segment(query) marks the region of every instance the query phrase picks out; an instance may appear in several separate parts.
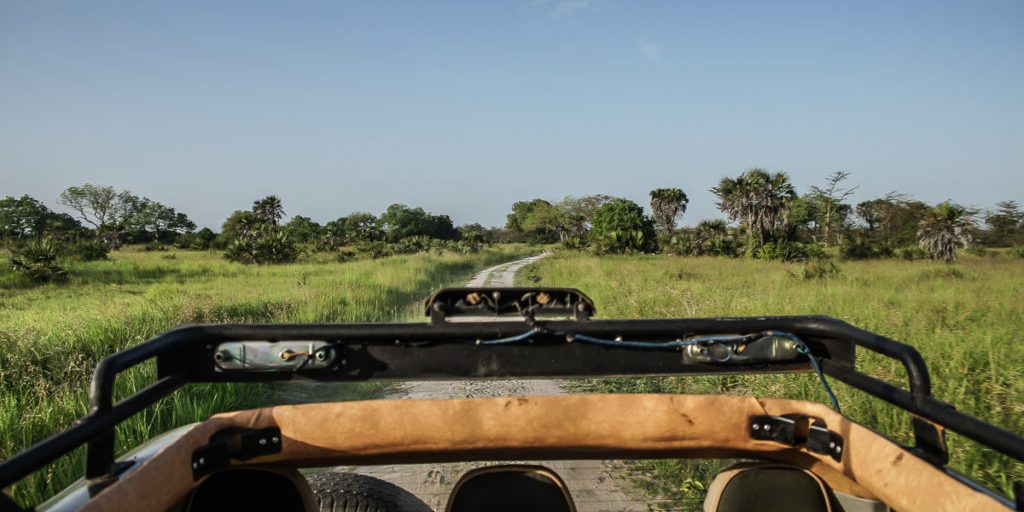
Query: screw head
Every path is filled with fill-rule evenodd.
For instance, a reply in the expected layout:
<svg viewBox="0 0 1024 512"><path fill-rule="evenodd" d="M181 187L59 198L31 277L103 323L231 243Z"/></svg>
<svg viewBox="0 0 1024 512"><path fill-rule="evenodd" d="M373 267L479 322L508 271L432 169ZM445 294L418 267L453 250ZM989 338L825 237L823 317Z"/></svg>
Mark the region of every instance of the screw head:
<svg viewBox="0 0 1024 512"><path fill-rule="evenodd" d="M765 424L764 426L764 430L766 431L770 431L771 429L771 425L769 424Z"/></svg>
<svg viewBox="0 0 1024 512"><path fill-rule="evenodd" d="M194 462L192 465L193 470L197 470L199 466L199 464Z"/></svg>
<svg viewBox="0 0 1024 512"><path fill-rule="evenodd" d="M755 423L754 425L753 423L752 429L756 431L760 430L760 425Z"/></svg>
<svg viewBox="0 0 1024 512"><path fill-rule="evenodd" d="M265 439L260 439L259 438L258 443L260 446L264 446L267 444L267 440Z"/></svg>
<svg viewBox="0 0 1024 512"><path fill-rule="evenodd" d="M205 463L205 459L201 457L198 461L199 466L200 465L204 465Z"/></svg>
<svg viewBox="0 0 1024 512"><path fill-rule="evenodd" d="M836 447L836 446L835 442L830 442L829 444L829 448L831 449L835 449Z"/></svg>
<svg viewBox="0 0 1024 512"><path fill-rule="evenodd" d="M272 436L272 441L274 444L278 444L280 441L279 437L275 436L273 438Z"/></svg>
<svg viewBox="0 0 1024 512"><path fill-rule="evenodd" d="M842 447L837 445L835 448L835 453L838 454L842 453Z"/></svg>

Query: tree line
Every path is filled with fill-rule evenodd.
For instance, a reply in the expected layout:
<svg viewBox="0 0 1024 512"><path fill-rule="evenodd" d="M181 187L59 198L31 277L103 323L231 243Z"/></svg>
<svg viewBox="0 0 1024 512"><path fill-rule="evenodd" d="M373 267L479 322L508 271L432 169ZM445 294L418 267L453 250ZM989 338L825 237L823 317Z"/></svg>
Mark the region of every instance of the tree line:
<svg viewBox="0 0 1024 512"><path fill-rule="evenodd" d="M255 201L251 209L232 212L218 232L198 226L184 213L146 197L108 186L86 184L65 189L56 203L72 213L55 212L31 196L0 198L0 236L11 255L11 267L39 281L59 280L67 275L58 259L96 260L125 244L142 244L151 251L169 248L222 250L229 260L255 264L292 262L305 252L335 252L341 260L367 255L373 257L435 249L475 251L484 244L505 242L560 243L563 247L600 253L659 252L697 256L746 256L751 258L792 260L819 257L836 247L842 257L854 259L892 257L955 260L958 249L1013 246L1016 254L1024 255L1024 214L1016 201L1000 201L992 211L980 211L947 201L933 206L896 192L854 204L848 201L858 187L846 185L851 174L838 171L800 195L786 173L755 169L722 179L710 190L725 218L700 221L695 227L678 228L690 199L681 188L660 188L650 191L650 214L632 200L604 194L550 201L538 198L514 203L503 227L486 228L479 224L455 225L449 216L402 204L392 204L380 215L359 211L322 224L303 216L292 216L287 223L281 199L272 195Z"/></svg>
<svg viewBox="0 0 1024 512"><path fill-rule="evenodd" d="M957 250L971 248L979 251L986 247L1016 247L1015 252L1024 256L1024 214L1016 201L1000 201L994 210L983 212L949 201L931 205L896 192L852 205L848 200L858 188L846 185L851 174L839 171L828 176L822 186L812 186L801 196L786 173L754 168L733 177L725 176L710 191L725 219L702 220L693 228L677 228L690 200L681 188L661 188L650 191L650 216L638 204L627 199L601 195L565 199L555 202L539 199L515 202L505 224L513 240L541 243L562 243L565 247L615 253L659 251L692 256L716 255L789 260L822 257L835 247L843 258L858 259L896 256L911 259L929 258L954 262Z"/></svg>

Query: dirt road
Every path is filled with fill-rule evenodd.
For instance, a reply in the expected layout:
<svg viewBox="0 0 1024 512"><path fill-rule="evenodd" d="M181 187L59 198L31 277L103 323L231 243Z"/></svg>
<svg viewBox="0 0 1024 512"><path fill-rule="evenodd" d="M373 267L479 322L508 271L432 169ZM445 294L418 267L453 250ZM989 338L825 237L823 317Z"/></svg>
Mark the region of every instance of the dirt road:
<svg viewBox="0 0 1024 512"><path fill-rule="evenodd" d="M527 461L551 468L565 480L580 512L643 511L651 509L648 499L630 485L625 465L609 461ZM447 463L395 466L364 466L343 469L381 478L396 484L415 494L435 510L443 510L450 490L464 472L472 468L490 465L495 463L476 462L472 463ZM556 380L496 380L492 381L419 381L403 383L402 390L389 398L397 399L435 399L503 396L548 395L565 393L561 385ZM516 272L546 255L537 256L489 268L477 274L466 286L513 286Z"/></svg>

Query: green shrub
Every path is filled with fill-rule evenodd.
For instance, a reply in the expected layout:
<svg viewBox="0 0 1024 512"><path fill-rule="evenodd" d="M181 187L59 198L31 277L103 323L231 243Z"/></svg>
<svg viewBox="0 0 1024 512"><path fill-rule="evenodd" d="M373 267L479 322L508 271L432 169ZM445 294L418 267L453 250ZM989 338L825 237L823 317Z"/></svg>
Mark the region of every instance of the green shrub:
<svg viewBox="0 0 1024 512"><path fill-rule="evenodd" d="M1019 246L1015 246L1011 248L1009 252L1011 256L1024 259L1024 245Z"/></svg>
<svg viewBox="0 0 1024 512"><path fill-rule="evenodd" d="M59 251L56 244L49 240L34 240L27 243L9 248L11 254L10 261L14 271L27 277L32 281L36 283L62 282L67 280L67 270L58 263Z"/></svg>
<svg viewBox="0 0 1024 512"><path fill-rule="evenodd" d="M892 256L893 252L892 248L886 245L878 243L862 237L851 237L846 243L841 246L840 253L841 257L846 260L856 260L875 259Z"/></svg>
<svg viewBox="0 0 1024 512"><path fill-rule="evenodd" d="M823 248L819 245L815 243L787 242L768 242L747 252L747 258L773 261L777 260L786 261L801 261L824 258L826 254Z"/></svg>
<svg viewBox="0 0 1024 512"><path fill-rule="evenodd" d="M294 262L298 258L299 252L297 246L289 240L286 234L279 231L275 231L253 238L236 240L230 244L225 252L225 257L230 260L244 263L267 264Z"/></svg>
<svg viewBox="0 0 1024 512"><path fill-rule="evenodd" d="M916 261L930 258L928 254L923 248L916 246L911 246L896 250L895 253L896 257L908 261Z"/></svg>
<svg viewBox="0 0 1024 512"><path fill-rule="evenodd" d="M803 264L796 273L790 272L790 275L803 280L822 280L832 278L838 276L841 272L840 267L836 264L834 260L827 258L815 258Z"/></svg>
<svg viewBox="0 0 1024 512"><path fill-rule="evenodd" d="M645 215L642 208L634 202L624 199L613 199L600 206L593 215L592 228L589 234L591 245L596 253L620 253L653 252L657 247L657 240L653 221Z"/></svg>
<svg viewBox="0 0 1024 512"><path fill-rule="evenodd" d="M78 261L95 261L107 259L109 252L109 248L96 239L86 239L77 241L67 246L64 252L70 257Z"/></svg>
<svg viewBox="0 0 1024 512"><path fill-rule="evenodd" d="M359 254L356 250L349 248L341 248L336 252L335 257L338 263L342 263L354 260L358 258Z"/></svg>

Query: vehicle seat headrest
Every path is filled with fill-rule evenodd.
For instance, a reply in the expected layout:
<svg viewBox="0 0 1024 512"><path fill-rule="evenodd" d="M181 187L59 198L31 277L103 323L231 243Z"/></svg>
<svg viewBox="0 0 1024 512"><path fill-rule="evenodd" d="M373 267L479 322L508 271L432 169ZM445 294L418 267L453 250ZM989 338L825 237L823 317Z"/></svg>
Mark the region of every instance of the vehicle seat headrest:
<svg viewBox="0 0 1024 512"><path fill-rule="evenodd" d="M711 484L704 502L704 512L832 512L830 492L822 480L815 475L799 467L774 463L741 463L732 466L719 473Z"/></svg>

